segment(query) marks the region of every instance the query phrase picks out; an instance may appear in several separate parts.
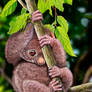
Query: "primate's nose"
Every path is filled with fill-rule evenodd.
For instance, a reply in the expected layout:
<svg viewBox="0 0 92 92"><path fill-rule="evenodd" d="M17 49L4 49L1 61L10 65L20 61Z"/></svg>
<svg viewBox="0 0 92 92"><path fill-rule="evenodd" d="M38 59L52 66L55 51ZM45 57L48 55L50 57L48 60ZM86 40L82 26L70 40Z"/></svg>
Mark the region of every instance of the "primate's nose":
<svg viewBox="0 0 92 92"><path fill-rule="evenodd" d="M42 56L38 58L37 63L39 65L44 65L45 63L45 61L43 57Z"/></svg>

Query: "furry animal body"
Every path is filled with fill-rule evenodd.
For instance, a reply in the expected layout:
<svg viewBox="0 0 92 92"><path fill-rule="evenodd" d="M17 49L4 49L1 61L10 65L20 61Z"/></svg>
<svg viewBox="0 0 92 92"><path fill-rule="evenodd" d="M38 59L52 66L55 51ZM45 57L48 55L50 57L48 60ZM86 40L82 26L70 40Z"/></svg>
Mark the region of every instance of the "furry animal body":
<svg viewBox="0 0 92 92"><path fill-rule="evenodd" d="M56 77L56 75L60 77L63 83L63 85L65 92L69 89L72 84L72 81L73 79L71 71L66 67L66 55L64 50L61 44L57 39L53 37L50 31L46 29L44 29L46 35L40 39L40 44L39 41L34 30L34 28L32 24L30 22L25 29L25 31L24 32L20 31L16 33L11 36L10 37L7 42L6 46L5 53L7 60L9 63L14 65L13 76L12 78L13 86L16 92L54 92L58 90L62 90L62 88L60 84L59 86L56 80L51 80L51 77ZM46 44L50 44L54 55L56 60L56 66L52 67L52 69L50 70L48 70L47 66L44 59L41 49L41 45L48 45ZM55 72L56 69L59 72ZM54 43L50 43L50 41L52 42Z"/></svg>

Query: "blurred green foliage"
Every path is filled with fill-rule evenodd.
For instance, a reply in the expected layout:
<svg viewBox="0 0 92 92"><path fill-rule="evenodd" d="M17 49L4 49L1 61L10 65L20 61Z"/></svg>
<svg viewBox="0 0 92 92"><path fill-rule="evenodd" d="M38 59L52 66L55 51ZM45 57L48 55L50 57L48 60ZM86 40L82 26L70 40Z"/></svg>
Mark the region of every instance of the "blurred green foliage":
<svg viewBox="0 0 92 92"><path fill-rule="evenodd" d="M61 15L65 17L65 19L67 19L69 27L69 31L68 33L71 40L71 42L74 52L77 56L78 57L72 57L68 55L67 56L67 65L71 70L73 73L74 69L74 68L76 64L80 57L84 53L88 50L88 39L87 30L86 32L88 24L92 18L92 10L89 4L89 7L88 4L88 0L74 0L73 2L73 6L72 6L65 4L64 5L64 9L65 9L63 13L61 13L58 9L56 14ZM11 67L7 62L5 58L5 53L4 51L6 42L9 36L10 35L6 33L9 31L9 24L12 18L13 18L18 14L21 12L21 7L18 3L18 6L15 12L16 13L14 13L6 18L7 17L0 17L0 68L5 61L6 61L6 66L7 68L5 70L6 73L10 78L12 74L12 67L11 69L12 65ZM1 74L0 72L0 92L13 92L12 88L9 84ZM49 14L47 13L50 11L48 11L43 14L44 19L43 23L45 24L52 23L53 20L54 22L54 15L53 17ZM79 74L79 79L77 84L78 84L82 83L85 71L80 71ZM0 0L0 14L4 6L9 0ZM54 10L51 12L54 13ZM84 67L86 67L85 65Z"/></svg>
<svg viewBox="0 0 92 92"><path fill-rule="evenodd" d="M57 11L58 10L62 12L64 11L64 9L63 5L66 3L70 5L72 5L72 0L45 0L47 1L43 0L38 0L37 6L41 13L43 13L47 11L48 10L49 10L49 14L53 17L53 15L52 11L54 10L55 16L54 15L55 19L52 23L51 25L50 23L48 27L51 27L49 28L53 27L53 31L57 39L61 41L59 42L61 42L63 46L65 51L70 55L72 56L76 56L73 51L72 47L70 43L70 40L67 33L68 33L68 25L66 19L62 16L58 16ZM9 26L9 32L7 33L11 34L15 33L20 30L24 30L24 29L27 24L29 20L30 22L30 14L26 12L25 13L18 15L20 16L15 16L11 21L9 24L10 28ZM17 4L18 3L17 0L12 0L8 1L6 5L4 7L0 15L0 17L6 17L10 15L16 10ZM19 1L20 4L24 2ZM24 7L23 4L22 6ZM27 11L27 8L26 9Z"/></svg>

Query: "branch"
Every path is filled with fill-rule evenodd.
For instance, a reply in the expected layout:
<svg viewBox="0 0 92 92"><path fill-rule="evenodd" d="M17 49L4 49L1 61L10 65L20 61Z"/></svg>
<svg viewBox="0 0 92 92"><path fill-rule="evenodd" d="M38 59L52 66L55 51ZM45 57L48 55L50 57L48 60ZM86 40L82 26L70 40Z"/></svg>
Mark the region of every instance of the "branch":
<svg viewBox="0 0 92 92"><path fill-rule="evenodd" d="M92 66L90 66L85 74L84 78L83 83L87 83L92 73Z"/></svg>
<svg viewBox="0 0 92 92"><path fill-rule="evenodd" d="M74 84L76 84L76 82L78 75L79 67L80 65L84 60L87 56L89 52L88 51L84 53L80 58L74 68Z"/></svg>
<svg viewBox="0 0 92 92"><path fill-rule="evenodd" d="M42 48L42 52L45 59L47 65L49 69L50 68L53 67L54 65L56 65L56 61L55 61L55 58L51 49L49 45L45 46ZM38 21L34 23L35 32L36 32L38 38L40 38L40 36L44 35L46 33L44 32L43 25L42 25L41 21ZM36 7L35 0L25 0L26 3L27 5L28 10L30 14L36 10L37 10L37 7ZM61 83L61 79L60 78L56 78ZM57 91L57 92L61 92L61 91ZM63 92L63 91L62 92Z"/></svg>
<svg viewBox="0 0 92 92"><path fill-rule="evenodd" d="M68 92L92 92L92 83L87 83L85 84L84 84L72 87L70 89Z"/></svg>
<svg viewBox="0 0 92 92"><path fill-rule="evenodd" d="M26 9L27 11L27 6L24 4L22 0L18 0L18 1L22 7Z"/></svg>

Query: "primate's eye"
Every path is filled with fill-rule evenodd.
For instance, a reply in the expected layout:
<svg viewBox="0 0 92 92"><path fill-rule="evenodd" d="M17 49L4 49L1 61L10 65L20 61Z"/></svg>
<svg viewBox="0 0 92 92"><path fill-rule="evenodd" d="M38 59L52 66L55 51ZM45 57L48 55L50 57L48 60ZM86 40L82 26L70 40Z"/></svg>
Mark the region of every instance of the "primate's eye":
<svg viewBox="0 0 92 92"><path fill-rule="evenodd" d="M32 50L28 53L32 56L34 56L36 53L36 51L34 50Z"/></svg>

